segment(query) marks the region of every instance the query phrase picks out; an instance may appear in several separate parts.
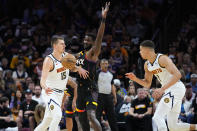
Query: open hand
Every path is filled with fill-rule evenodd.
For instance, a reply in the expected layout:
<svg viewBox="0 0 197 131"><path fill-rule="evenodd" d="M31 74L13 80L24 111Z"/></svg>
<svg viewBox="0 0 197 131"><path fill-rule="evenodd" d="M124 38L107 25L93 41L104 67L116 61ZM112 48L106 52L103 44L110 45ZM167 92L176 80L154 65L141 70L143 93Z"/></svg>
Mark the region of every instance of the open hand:
<svg viewBox="0 0 197 131"><path fill-rule="evenodd" d="M131 73L127 73L126 72L125 77L130 79L131 80L135 81L136 77L136 75L134 73L130 72Z"/></svg>
<svg viewBox="0 0 197 131"><path fill-rule="evenodd" d="M89 72L86 70L80 67L79 66L78 70L77 70L81 78L82 76L85 80L86 79L89 77Z"/></svg>
<svg viewBox="0 0 197 131"><path fill-rule="evenodd" d="M152 96L154 99L158 99L164 94L164 90L161 88L157 89L155 89L152 95Z"/></svg>
<svg viewBox="0 0 197 131"><path fill-rule="evenodd" d="M106 2L105 7L106 8L102 7L102 18L104 18L105 19L107 15L108 9L109 11L110 2Z"/></svg>

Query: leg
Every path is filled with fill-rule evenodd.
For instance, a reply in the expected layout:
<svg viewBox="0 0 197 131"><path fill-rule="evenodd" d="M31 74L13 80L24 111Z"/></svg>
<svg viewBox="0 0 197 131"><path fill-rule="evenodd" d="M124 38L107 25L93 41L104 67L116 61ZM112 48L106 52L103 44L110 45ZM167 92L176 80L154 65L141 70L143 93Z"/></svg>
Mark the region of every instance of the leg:
<svg viewBox="0 0 197 131"><path fill-rule="evenodd" d="M178 123L178 118L180 113L181 107L181 105L182 101L180 100L176 100L175 99L176 103L173 108L172 111L170 111L167 115L167 120L169 129L172 130L187 131L190 129L190 124L186 123Z"/></svg>
<svg viewBox="0 0 197 131"><path fill-rule="evenodd" d="M108 95L104 101L105 101L105 106L104 110L106 111L106 115L111 129L113 131L118 131L118 126L117 128L115 113L113 101L113 97L110 95Z"/></svg>
<svg viewBox="0 0 197 131"><path fill-rule="evenodd" d="M90 127L89 122L87 118L87 112L86 111L84 112L80 112L79 115L79 120L82 127L83 131L90 131Z"/></svg>
<svg viewBox="0 0 197 131"><path fill-rule="evenodd" d="M72 118L68 117L66 117L66 125L67 131L72 131L73 126L73 122Z"/></svg>
<svg viewBox="0 0 197 131"><path fill-rule="evenodd" d="M94 130L95 131L102 131L102 130L101 126L99 122L96 118L96 115L95 110L88 110L87 113L88 118L91 122L93 126Z"/></svg>
<svg viewBox="0 0 197 131"><path fill-rule="evenodd" d="M29 126L31 131L33 131L35 126L35 123L34 118L35 117L31 116L29 118Z"/></svg>
<svg viewBox="0 0 197 131"><path fill-rule="evenodd" d="M45 113L44 117L42 121L35 129L35 131L45 131L49 126L52 120L52 117L48 116L50 115L50 112L47 106L45 109Z"/></svg>
<svg viewBox="0 0 197 131"><path fill-rule="evenodd" d="M77 125L78 131L82 131L82 127L79 121L79 117L77 116L75 116L75 118Z"/></svg>
<svg viewBox="0 0 197 131"><path fill-rule="evenodd" d="M172 102L165 103L164 99L165 100L166 99L170 100L169 96L166 96L162 98L159 103L154 115L152 119L153 123L157 126L158 130L159 131L167 131L167 128L165 120L165 116L169 113L171 109L171 105L169 104Z"/></svg>
<svg viewBox="0 0 197 131"><path fill-rule="evenodd" d="M62 111L60 106L54 104L54 109L51 109L52 119L52 120L49 127L49 131L57 131L58 130L58 126L61 120L62 116Z"/></svg>
<svg viewBox="0 0 197 131"><path fill-rule="evenodd" d="M98 99L98 105L96 111L96 117L97 119L100 123L101 125L101 118L103 110L103 105L104 107L103 103L104 99L103 100L101 94L99 94Z"/></svg>
<svg viewBox="0 0 197 131"><path fill-rule="evenodd" d="M94 131L102 131L102 130L101 126L99 122L96 118L96 110L98 103L97 105L98 95L97 89L93 89L89 92L88 93L86 108L87 112L87 116L92 125L94 129Z"/></svg>

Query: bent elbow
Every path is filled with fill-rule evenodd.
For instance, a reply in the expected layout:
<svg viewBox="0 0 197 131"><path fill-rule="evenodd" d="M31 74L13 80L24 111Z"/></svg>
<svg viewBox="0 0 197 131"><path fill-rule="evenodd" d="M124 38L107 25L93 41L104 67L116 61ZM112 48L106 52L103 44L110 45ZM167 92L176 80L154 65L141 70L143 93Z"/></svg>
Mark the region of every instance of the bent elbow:
<svg viewBox="0 0 197 131"><path fill-rule="evenodd" d="M180 80L182 76L183 75L179 72L181 71L179 71L176 76L177 76L177 79Z"/></svg>

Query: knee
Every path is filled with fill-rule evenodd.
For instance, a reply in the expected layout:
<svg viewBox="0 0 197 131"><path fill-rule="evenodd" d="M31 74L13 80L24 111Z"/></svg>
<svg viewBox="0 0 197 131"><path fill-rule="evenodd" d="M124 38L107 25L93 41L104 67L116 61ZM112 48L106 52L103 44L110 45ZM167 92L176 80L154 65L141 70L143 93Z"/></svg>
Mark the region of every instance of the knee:
<svg viewBox="0 0 197 131"><path fill-rule="evenodd" d="M91 121L95 120L96 119L95 112L93 111L88 111L87 114L88 119Z"/></svg>
<svg viewBox="0 0 197 131"><path fill-rule="evenodd" d="M29 120L29 123L32 123L30 124L34 123L34 117L32 116L30 116L28 120Z"/></svg>

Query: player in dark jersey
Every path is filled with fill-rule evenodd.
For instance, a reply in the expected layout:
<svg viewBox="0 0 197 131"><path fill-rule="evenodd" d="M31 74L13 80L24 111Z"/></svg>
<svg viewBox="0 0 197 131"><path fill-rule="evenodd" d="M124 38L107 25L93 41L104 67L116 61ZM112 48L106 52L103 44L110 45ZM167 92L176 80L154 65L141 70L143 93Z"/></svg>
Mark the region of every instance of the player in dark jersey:
<svg viewBox="0 0 197 131"><path fill-rule="evenodd" d="M97 106L98 90L96 83L96 63L101 50L101 45L104 32L105 28L105 21L110 4L110 2L106 3L105 8L102 8L102 19L101 24L98 31L96 39L94 35L92 34L86 34L84 40L84 51L80 52L78 55L77 65L81 66L89 72L89 78L85 79L78 78L78 93L77 106L77 110L79 113L79 120L81 124L83 131L88 131L90 130L90 126L88 120L90 121L94 130L95 131L101 131L102 129L100 124L96 117L95 111Z"/></svg>
<svg viewBox="0 0 197 131"><path fill-rule="evenodd" d="M82 131L82 129L79 122L78 118L78 114L74 108L76 107L73 107L74 91L74 90L71 86L67 85L67 88L64 92L65 94L68 98L68 100L66 104L66 111L65 109L66 117L66 125L67 131L72 131L73 129L73 118L75 118L77 125L78 131Z"/></svg>

